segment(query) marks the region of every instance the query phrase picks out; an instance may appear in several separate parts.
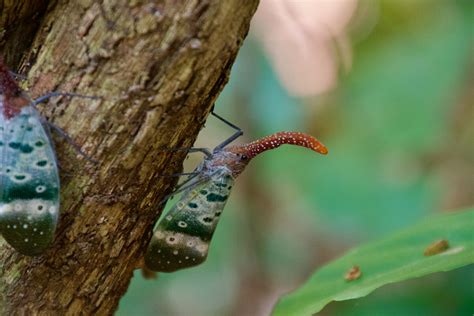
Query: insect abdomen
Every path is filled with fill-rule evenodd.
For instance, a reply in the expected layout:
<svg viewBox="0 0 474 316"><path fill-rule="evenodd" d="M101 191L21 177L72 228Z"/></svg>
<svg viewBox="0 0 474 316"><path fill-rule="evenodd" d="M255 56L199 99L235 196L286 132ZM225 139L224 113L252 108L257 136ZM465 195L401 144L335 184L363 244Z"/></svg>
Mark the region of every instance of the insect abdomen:
<svg viewBox="0 0 474 316"><path fill-rule="evenodd" d="M163 272L170 272L198 265L206 260L211 240L223 209L228 198L233 180L230 175L222 175L212 178L208 183L199 186L194 190L186 192L175 206L160 220L151 240L145 256L145 263L151 270Z"/></svg>

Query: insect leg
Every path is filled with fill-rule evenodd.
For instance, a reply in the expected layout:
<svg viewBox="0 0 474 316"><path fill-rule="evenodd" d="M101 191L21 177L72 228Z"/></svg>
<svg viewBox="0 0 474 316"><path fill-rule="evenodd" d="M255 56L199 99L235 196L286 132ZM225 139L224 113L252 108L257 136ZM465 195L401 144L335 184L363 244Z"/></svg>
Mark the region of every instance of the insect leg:
<svg viewBox="0 0 474 316"><path fill-rule="evenodd" d="M209 158L212 158L212 154L209 150L208 148L192 147L187 148L183 148L177 147L179 148L162 148L163 151L187 151L188 153L199 152L200 152L204 154Z"/></svg>
<svg viewBox="0 0 474 316"><path fill-rule="evenodd" d="M9 71L10 75L14 77L17 81L18 79L21 80L26 80L27 78L27 76L13 72L14 71Z"/></svg>
<svg viewBox="0 0 474 316"><path fill-rule="evenodd" d="M35 107L39 104L48 100L53 97L59 96L72 97L76 97L97 100L95 99L100 99L100 97L94 96L90 96L73 93L53 92L51 92L38 98L32 101L32 106Z"/></svg>
<svg viewBox="0 0 474 316"><path fill-rule="evenodd" d="M62 129L56 125L50 122L46 121L45 121L48 126L48 127L52 128L55 132L70 144L76 151L78 153L82 156L87 160L95 164L99 164L99 162L84 152L82 150L80 146Z"/></svg>
<svg viewBox="0 0 474 316"><path fill-rule="evenodd" d="M48 126L54 130L64 139L82 156L87 160L95 164L98 164L98 161L94 159L82 151L79 145L77 145L71 137L62 129L49 121L45 120L45 122ZM36 108L37 105L46 101L53 97L59 96L70 97L76 97L90 99L100 99L100 97L83 95L74 93L51 92L38 98L32 101L32 106Z"/></svg>
<svg viewBox="0 0 474 316"><path fill-rule="evenodd" d="M191 183L189 183L189 182L200 174L201 173L197 173L196 175L191 176L178 186L159 203L159 205L163 204L164 203L171 197L175 195L180 193L209 180L208 177L204 177L195 181Z"/></svg>
<svg viewBox="0 0 474 316"><path fill-rule="evenodd" d="M160 177L172 177L189 176L193 176L199 174L199 172L184 172L180 173L168 174L160 175Z"/></svg>
<svg viewBox="0 0 474 316"><path fill-rule="evenodd" d="M243 133L242 129L237 126L216 113L214 111L214 107L213 105L211 112L211 114L223 122L227 125L236 130L236 132L223 142L215 147L214 151L219 150L223 148L234 141L236 139L242 135L243 135ZM163 150L176 151L187 151L188 153L195 152L201 152L207 156L208 158L212 158L212 153L206 148L202 148L192 147L190 148L173 148L165 149Z"/></svg>
<svg viewBox="0 0 474 316"><path fill-rule="evenodd" d="M211 114L232 128L236 130L236 132L227 139L220 144L216 146L214 150L217 151L225 147L239 137L243 135L243 131L239 127L232 123L227 120L216 113L214 111L214 105L211 111Z"/></svg>

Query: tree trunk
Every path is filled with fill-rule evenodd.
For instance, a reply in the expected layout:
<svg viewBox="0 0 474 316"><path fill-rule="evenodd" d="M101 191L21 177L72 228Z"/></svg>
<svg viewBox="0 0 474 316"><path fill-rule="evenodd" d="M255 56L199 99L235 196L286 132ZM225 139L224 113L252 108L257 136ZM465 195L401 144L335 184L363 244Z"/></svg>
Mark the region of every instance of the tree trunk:
<svg viewBox="0 0 474 316"><path fill-rule="evenodd" d="M54 137L61 170L61 214L55 242L45 253L37 257L21 256L2 240L0 248L0 311L2 315L49 315L112 314L126 291L134 270L139 263L151 235L153 226L161 211L158 202L169 193L177 179L160 176L180 171L185 154L160 150L164 147L191 147L211 106L227 81L232 64L246 34L258 0L197 0L139 1L112 0L50 1L0 0L0 50L11 69L22 69L27 74L31 97L38 97L50 91L64 91L103 97L99 100L58 98L40 108L49 121L66 130L82 149L100 163L95 165L78 156L74 149L58 137ZM21 62L22 68L14 68Z"/></svg>

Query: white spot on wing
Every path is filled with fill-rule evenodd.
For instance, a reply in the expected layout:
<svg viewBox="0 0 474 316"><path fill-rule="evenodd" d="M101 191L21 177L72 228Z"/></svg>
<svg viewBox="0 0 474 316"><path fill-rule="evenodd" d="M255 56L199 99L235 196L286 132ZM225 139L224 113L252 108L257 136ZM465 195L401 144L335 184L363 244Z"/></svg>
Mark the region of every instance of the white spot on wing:
<svg viewBox="0 0 474 316"><path fill-rule="evenodd" d="M46 191L46 187L43 185L38 185L35 189L35 190L37 193L41 193L45 191Z"/></svg>

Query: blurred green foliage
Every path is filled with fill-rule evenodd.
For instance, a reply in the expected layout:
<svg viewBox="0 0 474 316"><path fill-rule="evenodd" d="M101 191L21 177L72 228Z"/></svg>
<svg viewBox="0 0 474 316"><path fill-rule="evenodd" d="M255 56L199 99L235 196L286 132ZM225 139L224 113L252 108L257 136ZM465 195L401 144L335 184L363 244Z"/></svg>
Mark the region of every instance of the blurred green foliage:
<svg viewBox="0 0 474 316"><path fill-rule="evenodd" d="M376 289L385 285L419 277L442 271L448 271L474 264L474 208L440 216L432 216L417 224L407 229L352 249L342 257L332 261L320 269L301 287L280 299L273 312L273 316L287 316L312 315L320 310L331 301L342 301L360 298L366 296ZM427 254L427 249L433 249L432 245L440 241L440 237L444 238L445 246ZM356 273L347 275L349 268Z"/></svg>
<svg viewBox="0 0 474 316"><path fill-rule="evenodd" d="M144 280L138 271L116 315L268 315L279 296L301 284L318 266L339 256L348 248L405 227L432 213L474 204L466 178L473 170L473 112L469 105L469 86L472 82L473 24L473 6L471 1L426 0L361 1L377 9L377 22L369 32L363 33L354 26L349 26L353 45L353 68L341 76L338 88L324 96L303 100L290 97L281 85L259 47L251 37L244 43L229 82L215 109L245 130L245 142L279 130L300 130L313 134L329 147L330 154L323 157L299 148L287 146L265 154L253 161L237 182L216 233L207 262L199 267L171 274L160 274L156 281ZM466 268L420 280L380 289L358 303L331 303L327 315L370 315L388 305L392 315L408 314L432 315L434 305L460 314L472 314L472 269ZM196 145L214 147L230 132L228 128L210 118ZM449 293L457 293L456 300L439 294L449 286ZM198 163L200 157L192 156L187 166Z"/></svg>

